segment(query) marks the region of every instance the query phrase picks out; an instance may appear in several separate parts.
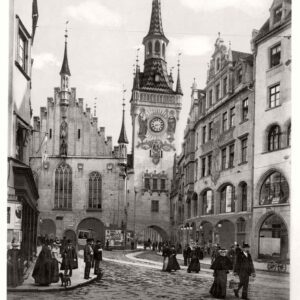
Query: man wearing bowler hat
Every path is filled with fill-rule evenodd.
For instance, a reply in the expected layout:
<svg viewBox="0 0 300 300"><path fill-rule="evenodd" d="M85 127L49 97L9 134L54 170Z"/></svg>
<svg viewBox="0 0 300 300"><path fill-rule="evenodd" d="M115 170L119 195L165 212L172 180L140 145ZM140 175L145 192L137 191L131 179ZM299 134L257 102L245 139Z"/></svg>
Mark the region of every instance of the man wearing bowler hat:
<svg viewBox="0 0 300 300"><path fill-rule="evenodd" d="M91 245L92 243L92 239L88 238L86 241L87 243L84 249L84 258L85 266L84 275L84 279L90 279L90 271L92 264L92 260L94 255L93 250Z"/></svg>
<svg viewBox="0 0 300 300"><path fill-rule="evenodd" d="M242 298L240 299L249 299L248 297L248 293L249 277L251 274L254 278L255 276L255 272L253 262L251 256L249 252L250 247L249 244L244 243L242 246L242 251L240 251L237 255L236 262L234 268L234 274L239 276L240 283L239 284L237 289L234 289L234 293L236 297L239 297L239 291L242 287Z"/></svg>

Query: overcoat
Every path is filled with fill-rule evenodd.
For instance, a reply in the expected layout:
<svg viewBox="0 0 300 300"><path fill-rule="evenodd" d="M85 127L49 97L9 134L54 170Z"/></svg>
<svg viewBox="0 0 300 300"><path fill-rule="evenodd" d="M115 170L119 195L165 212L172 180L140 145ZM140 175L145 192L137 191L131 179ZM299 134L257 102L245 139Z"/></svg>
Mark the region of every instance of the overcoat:
<svg viewBox="0 0 300 300"><path fill-rule="evenodd" d="M63 257L61 266L61 270L65 270L66 266L70 264L73 270L78 268L78 261L76 251L74 247L75 246L69 245L64 249L62 256Z"/></svg>

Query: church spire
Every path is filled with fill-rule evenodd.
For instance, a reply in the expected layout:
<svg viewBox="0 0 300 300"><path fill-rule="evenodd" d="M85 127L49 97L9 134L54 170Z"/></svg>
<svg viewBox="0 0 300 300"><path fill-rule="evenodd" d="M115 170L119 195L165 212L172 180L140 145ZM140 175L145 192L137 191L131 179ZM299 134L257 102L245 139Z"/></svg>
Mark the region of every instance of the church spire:
<svg viewBox="0 0 300 300"><path fill-rule="evenodd" d="M71 75L68 62L67 49L67 44L68 32L67 25L69 21L66 22L65 37L65 43L64 56L62 65L60 73L61 77L62 75L66 75L71 76Z"/></svg>
<svg viewBox="0 0 300 300"><path fill-rule="evenodd" d="M128 144L128 141L125 126L125 94L126 90L123 89L123 102L122 107L123 105L122 118L122 124L120 133L118 141L118 144Z"/></svg>
<svg viewBox="0 0 300 300"><path fill-rule="evenodd" d="M151 16L150 25L149 31L146 37L148 36L157 35L165 37L164 36L163 28L162 26L161 9L161 5L160 0L153 0L152 3L152 12Z"/></svg>
<svg viewBox="0 0 300 300"><path fill-rule="evenodd" d="M179 53L178 56L178 74L177 78L176 93L182 95L183 95L182 88L181 89L180 73L180 59L181 53Z"/></svg>

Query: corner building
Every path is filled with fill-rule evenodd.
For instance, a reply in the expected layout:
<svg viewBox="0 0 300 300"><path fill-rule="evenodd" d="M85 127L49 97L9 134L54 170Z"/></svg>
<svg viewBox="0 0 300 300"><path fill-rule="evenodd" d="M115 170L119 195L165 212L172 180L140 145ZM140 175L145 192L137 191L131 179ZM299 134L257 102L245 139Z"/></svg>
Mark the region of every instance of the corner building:
<svg viewBox="0 0 300 300"><path fill-rule="evenodd" d="M178 236L181 243L185 243L198 240L202 245L217 243L224 247L228 248L235 242L241 243L249 241L252 223L251 219L252 199L252 157L254 105L253 80L253 58L251 54L232 50L230 45L228 49L219 35L215 43L215 49L210 62L207 77L207 83L205 89L198 89L195 81L192 88L190 113L184 135L183 151L184 159L184 222L177 227ZM178 209L177 216L182 215L181 205L177 205Z"/></svg>
<svg viewBox="0 0 300 300"><path fill-rule="evenodd" d="M289 258L290 222L290 209L291 197L290 193L291 173L291 56L291 0L274 0L270 9L270 16L260 30L253 32L253 47L255 59L255 131L254 164L254 191L253 214L253 232L252 241L255 258L268 259L279 257L283 259Z"/></svg>
<svg viewBox="0 0 300 300"><path fill-rule="evenodd" d="M65 47L62 67L60 73L60 87L54 88L54 97L47 98L47 107L40 107L40 117L34 117L34 130L30 163L36 179L40 196L38 207L40 212L38 234L52 238L65 236L80 246L85 243L86 235L99 239L104 243L106 239L106 231L117 230L121 233L121 226L125 221L125 179L123 166L126 155L126 144L128 143L124 126L124 110L123 114L123 122L118 146L113 148L111 137L105 137L105 127L98 128L98 119L89 107L84 108L84 102L82 98L77 98L76 88L70 88L70 82L71 74L68 61L67 46L67 34L65 34Z"/></svg>
<svg viewBox="0 0 300 300"><path fill-rule="evenodd" d="M152 11L149 31L143 40L144 50L144 69L142 73L138 64L136 68L131 100L131 113L133 129L132 136L133 174L129 174L128 191L129 206L128 217L128 226L133 229L138 240L154 240L169 239L170 229L170 210L169 195L174 155L176 151L175 145L177 124L181 108L182 92L180 82L179 65L176 88L173 88L173 81L172 74L168 73L166 57L168 42L163 30L161 16L161 4L159 0L152 0Z"/></svg>

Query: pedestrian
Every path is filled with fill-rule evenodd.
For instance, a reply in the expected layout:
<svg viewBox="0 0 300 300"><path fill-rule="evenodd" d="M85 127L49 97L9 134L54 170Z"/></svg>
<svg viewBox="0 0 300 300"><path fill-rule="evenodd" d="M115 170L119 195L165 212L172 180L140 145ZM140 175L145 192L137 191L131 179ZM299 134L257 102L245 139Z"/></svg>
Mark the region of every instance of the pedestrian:
<svg viewBox="0 0 300 300"><path fill-rule="evenodd" d="M91 238L91 246L94 254L95 242L94 238ZM94 268L94 256L92 256L91 268Z"/></svg>
<svg viewBox="0 0 300 300"><path fill-rule="evenodd" d="M92 259L94 255L93 250L91 245L92 243L92 241L89 237L86 241L86 244L84 250L84 258L85 266L84 275L84 279L90 279L90 271L92 263Z"/></svg>
<svg viewBox="0 0 300 300"><path fill-rule="evenodd" d="M199 245L200 244L196 244L196 249L195 247L196 254L199 260L203 260L204 256L204 253L202 249Z"/></svg>
<svg viewBox="0 0 300 300"><path fill-rule="evenodd" d="M211 263L212 265L214 261L218 256L220 252L219 253L220 248L218 244L214 245L214 246L211 253Z"/></svg>
<svg viewBox="0 0 300 300"><path fill-rule="evenodd" d="M134 240L131 240L131 250L134 250Z"/></svg>
<svg viewBox="0 0 300 300"><path fill-rule="evenodd" d="M162 250L162 244L161 240L158 244L158 252L160 253Z"/></svg>
<svg viewBox="0 0 300 300"><path fill-rule="evenodd" d="M63 260L62 258L61 270L64 270L64 275L68 275L67 274L71 277L72 277L72 270L78 268L78 264L77 255L75 248L72 244L72 242L69 238L67 241L67 245L64 250L62 256ZM68 273L69 270L69 275Z"/></svg>
<svg viewBox="0 0 300 300"><path fill-rule="evenodd" d="M179 263L178 262L176 258L176 252L175 247L176 246L172 245L170 250L169 252L169 256L168 263L166 269L167 272L175 271L180 269Z"/></svg>
<svg viewBox="0 0 300 300"><path fill-rule="evenodd" d="M102 244L100 240L97 240L94 249L94 259L95 265L94 270L94 274L97 275L99 274L100 269L99 264L100 266L100 261L102 261L102 255L103 253Z"/></svg>
<svg viewBox="0 0 300 300"><path fill-rule="evenodd" d="M65 236L64 236L61 242L60 253L62 255L64 251L67 246L67 240Z"/></svg>
<svg viewBox="0 0 300 300"><path fill-rule="evenodd" d="M51 266L51 271L52 275L51 280L52 283L57 283L59 280L59 248L60 244L58 239L57 239L53 242L51 250L52 259Z"/></svg>
<svg viewBox="0 0 300 300"><path fill-rule="evenodd" d="M235 248L233 244L230 248L230 249L227 254L228 258L230 259L234 267L235 259Z"/></svg>
<svg viewBox="0 0 300 300"><path fill-rule="evenodd" d="M248 299L248 292L249 278L251 275L255 278L255 271L253 263L251 256L249 252L250 248L249 244L243 244L242 247L242 251L239 251L237 256L236 258L236 262L234 270L234 275L238 275L240 281L237 289L234 289L234 293L236 297L239 297L239 291L242 287L242 298L240 299Z"/></svg>
<svg viewBox="0 0 300 300"><path fill-rule="evenodd" d="M12 249L7 250L7 285L10 286L15 287L22 284L23 282L23 268L21 256L19 246L19 244L13 239L11 243L12 247Z"/></svg>
<svg viewBox="0 0 300 300"><path fill-rule="evenodd" d="M226 295L227 275L232 268L232 265L230 259L226 256L227 252L228 251L224 248L220 248L219 253L219 254L215 259L210 268L214 270L213 277L214 275L214 281L212 287L211 285L210 294L214 297L220 299L225 299Z"/></svg>
<svg viewBox="0 0 300 300"><path fill-rule="evenodd" d="M191 256L191 261L188 267L187 272L189 273L194 272L199 273L200 269L200 264L195 245L192 245Z"/></svg>
<svg viewBox="0 0 300 300"><path fill-rule="evenodd" d="M34 268L32 275L35 281L35 283L41 285L46 286L52 283L52 271L53 270L52 265L52 259L51 248L50 246L46 241L44 245L43 245L36 262Z"/></svg>
<svg viewBox="0 0 300 300"><path fill-rule="evenodd" d="M163 243L162 248L163 264L163 266L162 271L166 271L168 265L170 253L170 249L167 243Z"/></svg>
<svg viewBox="0 0 300 300"><path fill-rule="evenodd" d="M107 238L106 243L106 249L109 250L109 240Z"/></svg>

